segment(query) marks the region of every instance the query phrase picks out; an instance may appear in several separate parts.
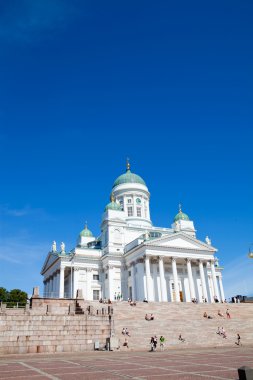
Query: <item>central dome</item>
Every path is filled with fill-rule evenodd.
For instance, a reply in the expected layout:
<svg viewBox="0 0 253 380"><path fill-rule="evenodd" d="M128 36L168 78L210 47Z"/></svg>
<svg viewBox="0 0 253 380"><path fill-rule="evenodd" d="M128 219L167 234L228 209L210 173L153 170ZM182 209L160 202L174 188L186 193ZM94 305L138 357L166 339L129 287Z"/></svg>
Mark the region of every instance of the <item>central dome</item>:
<svg viewBox="0 0 253 380"><path fill-rule="evenodd" d="M112 187L113 188L121 184L130 183L137 183L146 186L146 184L144 180L138 175L134 173L131 172L129 162L127 162L127 168L126 173L123 174L118 177L115 181Z"/></svg>
<svg viewBox="0 0 253 380"><path fill-rule="evenodd" d="M146 186L145 181L138 175L131 172L129 168L125 173L119 176L115 181L113 185L113 188L121 184L130 183L138 183L143 185Z"/></svg>

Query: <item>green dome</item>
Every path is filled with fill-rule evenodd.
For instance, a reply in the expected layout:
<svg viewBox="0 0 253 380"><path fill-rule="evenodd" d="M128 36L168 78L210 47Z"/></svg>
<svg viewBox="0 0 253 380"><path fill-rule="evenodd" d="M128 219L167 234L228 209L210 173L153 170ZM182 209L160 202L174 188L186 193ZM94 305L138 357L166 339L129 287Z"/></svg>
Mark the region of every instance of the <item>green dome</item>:
<svg viewBox="0 0 253 380"><path fill-rule="evenodd" d="M105 210L105 211L109 210L112 210L121 211L121 207L117 202L113 201L110 202L110 203L106 205Z"/></svg>
<svg viewBox="0 0 253 380"><path fill-rule="evenodd" d="M175 222L179 221L180 220L184 220L189 221L189 219L188 215L182 212L181 208L180 207L179 213L175 216L174 221Z"/></svg>
<svg viewBox="0 0 253 380"><path fill-rule="evenodd" d="M123 174L118 177L115 181L113 185L113 188L121 184L130 183L138 183L143 185L146 186L145 182L144 181L139 175L132 173L130 169L127 169L126 173Z"/></svg>
<svg viewBox="0 0 253 380"><path fill-rule="evenodd" d="M87 228L87 224L86 224L84 229L80 232L79 236L82 237L93 237L93 235L91 231Z"/></svg>

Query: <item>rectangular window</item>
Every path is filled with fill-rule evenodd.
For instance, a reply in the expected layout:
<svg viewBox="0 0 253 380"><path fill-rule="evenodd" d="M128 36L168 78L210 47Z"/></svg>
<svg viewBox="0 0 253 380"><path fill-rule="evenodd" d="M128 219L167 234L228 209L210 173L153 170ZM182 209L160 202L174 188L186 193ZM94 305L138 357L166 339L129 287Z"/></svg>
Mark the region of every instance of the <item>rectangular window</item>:
<svg viewBox="0 0 253 380"><path fill-rule="evenodd" d="M137 217L141 217L141 207L137 207Z"/></svg>
<svg viewBox="0 0 253 380"><path fill-rule="evenodd" d="M127 201L128 204L131 204L132 202L131 198L130 200L129 198Z"/></svg>
<svg viewBox="0 0 253 380"><path fill-rule="evenodd" d="M99 300L99 290L93 290L93 300Z"/></svg>
<svg viewBox="0 0 253 380"><path fill-rule="evenodd" d="M93 274L93 280L99 280L99 275L97 274Z"/></svg>
<svg viewBox="0 0 253 380"><path fill-rule="evenodd" d="M131 277L131 271L128 271L128 276Z"/></svg>
<svg viewBox="0 0 253 380"><path fill-rule="evenodd" d="M105 277L105 279L108 279L108 274L106 272Z"/></svg>
<svg viewBox="0 0 253 380"><path fill-rule="evenodd" d="M131 207L126 208L128 209L128 217L134 216L133 215L133 208Z"/></svg>

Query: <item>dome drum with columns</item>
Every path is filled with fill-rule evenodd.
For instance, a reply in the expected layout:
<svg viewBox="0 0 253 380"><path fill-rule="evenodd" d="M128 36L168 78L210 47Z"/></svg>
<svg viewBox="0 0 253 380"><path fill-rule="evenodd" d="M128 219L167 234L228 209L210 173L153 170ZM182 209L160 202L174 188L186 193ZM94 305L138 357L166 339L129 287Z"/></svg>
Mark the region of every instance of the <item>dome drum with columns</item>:
<svg viewBox="0 0 253 380"><path fill-rule="evenodd" d="M78 289L82 290L83 297L88 300L111 299L133 299L141 301L145 298L150 301L165 302L191 302L194 298L199 302L206 302L225 301L222 279L222 270L215 256L217 251L212 245L208 235L204 241L197 239L193 221L183 212L180 204L178 213L174 219L171 227L155 227L151 222L149 205L150 195L146 183L141 177L131 171L129 162L127 162L126 172L118 177L113 184L109 203L105 206L100 227L102 233L97 237L93 236L86 223L84 228L79 234L76 247L68 252L62 242L59 252L54 241L41 272L44 278L44 297L74 298Z"/></svg>

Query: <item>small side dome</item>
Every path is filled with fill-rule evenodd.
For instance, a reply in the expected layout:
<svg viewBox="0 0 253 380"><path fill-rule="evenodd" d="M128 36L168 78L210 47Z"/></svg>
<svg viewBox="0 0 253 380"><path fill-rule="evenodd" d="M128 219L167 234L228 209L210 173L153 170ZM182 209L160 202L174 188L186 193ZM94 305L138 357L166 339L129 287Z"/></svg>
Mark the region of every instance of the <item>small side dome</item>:
<svg viewBox="0 0 253 380"><path fill-rule="evenodd" d="M115 200L113 193L111 196L111 202L107 204L104 211L110 210L121 211L121 207L119 203L118 205L117 201L116 203Z"/></svg>
<svg viewBox="0 0 253 380"><path fill-rule="evenodd" d="M180 220L184 220L189 221L189 218L187 214L183 213L181 209L181 205L179 205L179 212L176 216L175 215L174 222L176 222Z"/></svg>
<svg viewBox="0 0 253 380"><path fill-rule="evenodd" d="M86 222L85 227L80 233L79 236L82 237L93 237L93 236L92 232L88 229L87 224Z"/></svg>

